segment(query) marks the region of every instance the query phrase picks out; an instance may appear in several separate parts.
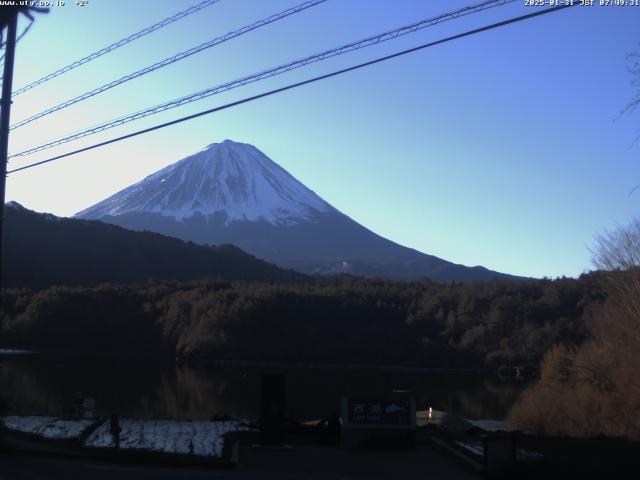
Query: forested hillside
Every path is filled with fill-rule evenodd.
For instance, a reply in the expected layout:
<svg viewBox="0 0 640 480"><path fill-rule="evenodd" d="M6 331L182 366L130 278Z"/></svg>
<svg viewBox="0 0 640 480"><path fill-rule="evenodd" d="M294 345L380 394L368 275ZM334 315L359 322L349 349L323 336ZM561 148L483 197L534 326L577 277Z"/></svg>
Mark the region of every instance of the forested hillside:
<svg viewBox="0 0 640 480"><path fill-rule="evenodd" d="M315 280L302 283L237 283L218 281L152 283L136 287L105 285L92 288L57 287L35 292L28 290L9 290L5 296L6 317L2 329L2 344L36 349L147 353L163 353L181 356L195 362L225 359L396 364L438 367L478 367L504 365L537 365L545 351L557 343L579 343L586 334L584 316L604 299L601 274L589 274L577 279L539 280L520 282L498 281L476 284L441 284L429 281L409 283L364 279Z"/></svg>
<svg viewBox="0 0 640 480"><path fill-rule="evenodd" d="M301 274L280 268L258 259L231 245L213 246L203 246L148 232L135 232L101 222L64 218L33 212L13 203L5 209L5 243L3 251L4 285L10 287L44 288L55 285L67 285L88 286L103 283L127 284L144 282L150 279L191 280L202 278L222 278L228 280L267 281L294 281L305 277Z"/></svg>

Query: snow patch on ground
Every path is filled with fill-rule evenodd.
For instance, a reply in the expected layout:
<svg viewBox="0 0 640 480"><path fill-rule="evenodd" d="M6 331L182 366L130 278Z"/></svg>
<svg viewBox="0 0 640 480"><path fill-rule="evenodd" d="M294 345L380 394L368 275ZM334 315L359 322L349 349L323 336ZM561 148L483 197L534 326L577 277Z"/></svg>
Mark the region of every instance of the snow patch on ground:
<svg viewBox="0 0 640 480"><path fill-rule="evenodd" d="M238 421L185 421L163 420L132 420L122 419L120 423L120 449L136 449L164 453L193 455L208 457L221 457L224 441L224 434L235 431L246 431L250 429ZM114 448L114 439L110 432L110 422L105 422L86 439L85 446L100 448Z"/></svg>
<svg viewBox="0 0 640 480"><path fill-rule="evenodd" d="M455 443L457 444L465 449L475 455L482 456L480 457L484 456L484 449L482 444L478 443L472 443L459 441Z"/></svg>
<svg viewBox="0 0 640 480"><path fill-rule="evenodd" d="M484 457L484 448L481 442L469 442L457 441L456 444L460 446L469 452L477 456ZM517 461L526 461L539 460L545 457L541 453L521 448L516 449Z"/></svg>
<svg viewBox="0 0 640 480"><path fill-rule="evenodd" d="M517 449L517 461L523 461L540 460L544 458L544 456L542 453L528 450L524 449Z"/></svg>
<svg viewBox="0 0 640 480"><path fill-rule="evenodd" d="M6 428L17 431L37 435L49 439L71 439L78 438L93 422L92 420L76 419L63 419L55 417L39 416L10 416L2 418L2 423Z"/></svg>
<svg viewBox="0 0 640 480"><path fill-rule="evenodd" d="M474 426L482 429L488 431L508 431L510 430L506 425L505 421L491 420L472 420L468 419L469 422Z"/></svg>

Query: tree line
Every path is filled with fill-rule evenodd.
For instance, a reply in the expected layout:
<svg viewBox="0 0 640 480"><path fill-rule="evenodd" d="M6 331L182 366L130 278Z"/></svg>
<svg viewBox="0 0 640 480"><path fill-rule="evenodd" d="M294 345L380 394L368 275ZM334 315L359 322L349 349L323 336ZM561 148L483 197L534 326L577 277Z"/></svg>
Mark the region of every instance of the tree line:
<svg viewBox="0 0 640 480"><path fill-rule="evenodd" d="M44 290L16 289L6 291L3 299L5 318L1 328L1 345L55 351L167 354L202 363L216 360L295 361L340 363L344 362L458 368L493 368L503 365L536 365L555 344L579 345L587 335L587 318L606 298L606 274L590 273L575 279L512 281L498 280L481 283L438 283L427 280L412 283L348 277L312 279L290 283L268 282L256 283L204 280L190 282L158 281L132 286L105 284L93 287L52 287Z"/></svg>

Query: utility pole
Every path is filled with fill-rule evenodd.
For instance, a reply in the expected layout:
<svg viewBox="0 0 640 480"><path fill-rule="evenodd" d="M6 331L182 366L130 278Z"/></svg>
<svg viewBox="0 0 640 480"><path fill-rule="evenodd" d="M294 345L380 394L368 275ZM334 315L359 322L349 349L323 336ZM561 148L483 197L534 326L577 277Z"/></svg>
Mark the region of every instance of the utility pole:
<svg viewBox="0 0 640 480"><path fill-rule="evenodd" d="M2 89L0 103L0 327L3 319L3 263L4 217L9 138L10 119L13 73L15 55L18 15L23 14L33 22L32 12L39 13L48 13L49 9L32 6L0 7L0 30L7 29Z"/></svg>
<svg viewBox="0 0 640 480"><path fill-rule="evenodd" d="M7 163L9 135L12 86L17 28L18 9L7 12L6 23L7 29L5 59L3 76L2 95L0 102L0 319L3 315L3 252L4 217Z"/></svg>

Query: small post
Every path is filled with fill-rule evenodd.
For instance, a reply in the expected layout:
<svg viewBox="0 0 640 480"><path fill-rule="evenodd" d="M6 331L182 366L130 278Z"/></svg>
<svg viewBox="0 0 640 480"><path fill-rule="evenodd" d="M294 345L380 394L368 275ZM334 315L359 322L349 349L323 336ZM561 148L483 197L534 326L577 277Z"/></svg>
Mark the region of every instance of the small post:
<svg viewBox="0 0 640 480"><path fill-rule="evenodd" d="M82 413L83 401L83 396L82 392L78 391L76 394L74 402L74 415L79 418L83 417Z"/></svg>
<svg viewBox="0 0 640 480"><path fill-rule="evenodd" d="M286 397L286 378L284 374L278 373L271 373L262 375L260 414L260 442L264 445L283 445L285 438L285 431L284 427L285 419Z"/></svg>
<svg viewBox="0 0 640 480"><path fill-rule="evenodd" d="M120 435L121 429L119 421L119 416L116 414L112 414L110 420L110 432L114 441L114 447L116 451L119 450L120 444Z"/></svg>

